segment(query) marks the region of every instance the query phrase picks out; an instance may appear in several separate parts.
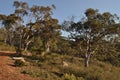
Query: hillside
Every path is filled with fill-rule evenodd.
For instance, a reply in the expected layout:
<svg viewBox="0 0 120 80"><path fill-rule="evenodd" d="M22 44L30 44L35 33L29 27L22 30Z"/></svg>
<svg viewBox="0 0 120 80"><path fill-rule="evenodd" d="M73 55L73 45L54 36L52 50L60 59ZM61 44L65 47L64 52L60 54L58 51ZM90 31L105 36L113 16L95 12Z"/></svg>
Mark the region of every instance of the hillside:
<svg viewBox="0 0 120 80"><path fill-rule="evenodd" d="M35 55L31 57L25 56L24 57L26 61L26 66L20 67L15 67L14 64L14 60L11 60L11 56L15 56L15 54L10 52L0 52L0 59L1 57L0 64L0 80L119 80L120 78L120 68L118 67L113 66L110 64L94 60L93 59L90 63L90 67L86 68L85 66L84 68L83 59L81 58L79 58L66 55L60 55L55 53L49 54L45 55L47 56L42 57L38 55Z"/></svg>
<svg viewBox="0 0 120 80"><path fill-rule="evenodd" d="M52 4L48 5L44 4L31 4L31 1L19 0L13 1L8 1L8 3L14 3L10 6L12 6L13 11L9 11L12 12L7 14L3 12L9 7L5 5L6 9L1 10L0 17L0 60L0 80L120 80L120 16L115 13L107 11L102 11L93 7L85 7L89 9L84 9L84 12L80 12L80 16L75 15L61 21L61 17L55 17L56 13L55 11L58 5ZM74 11L69 7L64 7L68 9L64 10L62 5L63 14L61 11L59 16L64 16L65 12L70 8L71 11L76 13L78 12ZM81 5L79 5L79 11ZM67 3L64 4L67 6ZM73 7L75 6L70 6ZM68 16L70 15L65 15Z"/></svg>

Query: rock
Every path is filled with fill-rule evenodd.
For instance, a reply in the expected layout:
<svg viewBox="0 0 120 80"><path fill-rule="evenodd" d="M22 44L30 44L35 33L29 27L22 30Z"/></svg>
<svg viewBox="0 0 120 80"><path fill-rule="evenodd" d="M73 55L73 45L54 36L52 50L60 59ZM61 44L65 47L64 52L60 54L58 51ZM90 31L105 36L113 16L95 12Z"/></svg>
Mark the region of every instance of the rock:
<svg viewBox="0 0 120 80"><path fill-rule="evenodd" d="M68 67L68 63L64 61L63 62L63 67Z"/></svg>

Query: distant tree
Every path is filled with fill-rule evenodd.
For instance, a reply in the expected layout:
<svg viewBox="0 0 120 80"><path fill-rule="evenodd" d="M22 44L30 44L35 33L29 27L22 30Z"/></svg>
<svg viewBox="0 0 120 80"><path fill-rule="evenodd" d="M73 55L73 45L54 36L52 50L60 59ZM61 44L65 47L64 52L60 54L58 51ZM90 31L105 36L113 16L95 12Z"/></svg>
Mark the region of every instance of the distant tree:
<svg viewBox="0 0 120 80"><path fill-rule="evenodd" d="M1 27L0 30L0 34L1 32L0 37L0 42L2 42L6 43L6 39L7 33L5 29L3 28L5 27Z"/></svg>
<svg viewBox="0 0 120 80"><path fill-rule="evenodd" d="M20 17L15 15L16 14L11 14L7 16L5 15L0 14L2 15L0 15L1 19L0 17L2 24L3 24L7 34L6 39L6 43L7 41L9 45L13 45L13 37L14 37L13 33L15 29L15 25L18 23L16 22L22 19Z"/></svg>
<svg viewBox="0 0 120 80"><path fill-rule="evenodd" d="M86 10L85 13L86 17L85 19L78 22L70 21L65 21L63 24L64 27L63 28L70 33L70 36L72 39L73 40L79 44L80 47L81 45L80 49L86 53L84 54L85 60L85 67L88 67L89 65L90 58L92 54L94 54L97 49L98 49L100 41L104 39L103 38L107 35L115 34L119 34L118 33L119 26L116 26L115 20L115 16L108 12L106 12L102 14L98 13L98 10L95 10L91 8L90 8Z"/></svg>

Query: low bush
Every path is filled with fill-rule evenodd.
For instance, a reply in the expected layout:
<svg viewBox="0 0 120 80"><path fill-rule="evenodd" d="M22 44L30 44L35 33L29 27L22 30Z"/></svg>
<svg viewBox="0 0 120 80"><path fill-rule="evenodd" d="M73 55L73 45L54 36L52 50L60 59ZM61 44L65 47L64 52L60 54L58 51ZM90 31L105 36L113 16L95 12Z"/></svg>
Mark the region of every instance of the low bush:
<svg viewBox="0 0 120 80"><path fill-rule="evenodd" d="M20 60L15 60L14 64L16 67L20 67L25 66L25 62L24 62Z"/></svg>
<svg viewBox="0 0 120 80"><path fill-rule="evenodd" d="M15 51L15 47L14 46L10 46L4 43L1 43L0 41L0 50L3 51Z"/></svg>
<svg viewBox="0 0 120 80"><path fill-rule="evenodd" d="M73 74L69 75L71 74L65 74L63 77L64 80L84 80L84 78L82 77L77 77Z"/></svg>

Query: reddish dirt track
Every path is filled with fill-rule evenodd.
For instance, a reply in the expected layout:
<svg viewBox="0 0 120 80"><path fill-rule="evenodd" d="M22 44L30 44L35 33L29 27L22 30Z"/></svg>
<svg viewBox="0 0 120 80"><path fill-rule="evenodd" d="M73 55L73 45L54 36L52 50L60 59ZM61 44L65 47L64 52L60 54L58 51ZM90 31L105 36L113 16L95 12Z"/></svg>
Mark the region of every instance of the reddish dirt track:
<svg viewBox="0 0 120 80"><path fill-rule="evenodd" d="M38 80L38 79L33 78L28 75L21 74L20 71L16 70L18 69L13 66L13 62L10 57L11 56L15 54L12 52L4 51L0 51L0 80Z"/></svg>

